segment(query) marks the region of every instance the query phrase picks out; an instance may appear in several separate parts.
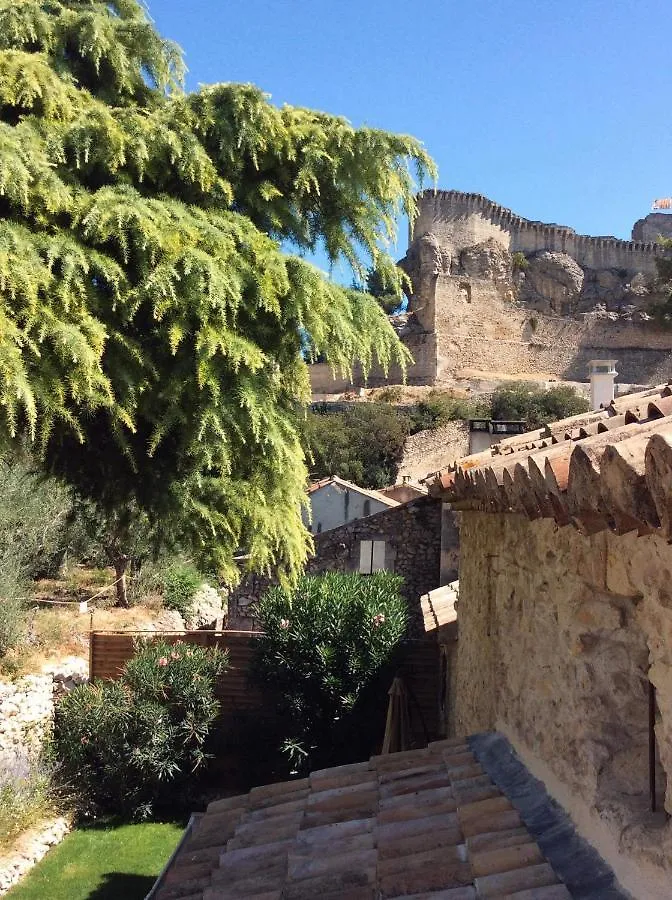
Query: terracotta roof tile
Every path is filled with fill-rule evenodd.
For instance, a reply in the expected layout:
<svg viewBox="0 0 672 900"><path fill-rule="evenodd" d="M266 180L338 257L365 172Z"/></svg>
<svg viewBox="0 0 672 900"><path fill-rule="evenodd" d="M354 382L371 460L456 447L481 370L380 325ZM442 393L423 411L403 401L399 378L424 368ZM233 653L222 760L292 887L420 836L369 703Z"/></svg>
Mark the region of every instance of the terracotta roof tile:
<svg viewBox="0 0 672 900"><path fill-rule="evenodd" d="M493 741L486 735L467 740L453 739L433 743L426 748L373 757L367 762L314 772L306 779L256 788L247 795L214 802L196 822L151 895L154 900L316 900L467 900L502 896L562 900L570 895L553 867L552 854L542 852L536 834L527 828L522 815L494 782L501 779L492 769ZM514 777L518 797L527 777L535 804L552 803L538 783L518 770ZM568 819L561 829L554 820L544 826L561 835L574 834ZM493 738L504 742L500 754L507 768L511 767L511 748L500 735ZM483 746L489 761L481 760L479 746ZM552 805L550 818L559 815Z"/></svg>
<svg viewBox="0 0 672 900"><path fill-rule="evenodd" d="M642 534L658 530L668 539L672 538L672 461L668 436L672 442L672 383L619 398L607 409L569 418L494 446L487 452L464 458L451 468L428 478L430 493L450 501L457 509L478 509L489 512L513 512L535 519L541 517L553 518L561 525L573 524L588 535L607 528L619 534L632 531Z"/></svg>

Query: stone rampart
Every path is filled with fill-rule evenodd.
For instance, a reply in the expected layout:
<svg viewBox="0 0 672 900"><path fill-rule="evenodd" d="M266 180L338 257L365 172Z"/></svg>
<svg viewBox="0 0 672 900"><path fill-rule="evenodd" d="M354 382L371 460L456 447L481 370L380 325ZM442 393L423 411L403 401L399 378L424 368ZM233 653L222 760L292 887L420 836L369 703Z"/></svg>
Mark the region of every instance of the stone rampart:
<svg viewBox="0 0 672 900"><path fill-rule="evenodd" d="M511 252L531 253L544 250L569 254L582 266L592 268L622 268L632 272L655 273L655 259L663 253L657 242L621 240L611 236L591 236L578 234L570 227L526 219L480 194L438 190L424 192L419 199L419 213L413 227L412 240L431 232L457 250L494 238Z"/></svg>

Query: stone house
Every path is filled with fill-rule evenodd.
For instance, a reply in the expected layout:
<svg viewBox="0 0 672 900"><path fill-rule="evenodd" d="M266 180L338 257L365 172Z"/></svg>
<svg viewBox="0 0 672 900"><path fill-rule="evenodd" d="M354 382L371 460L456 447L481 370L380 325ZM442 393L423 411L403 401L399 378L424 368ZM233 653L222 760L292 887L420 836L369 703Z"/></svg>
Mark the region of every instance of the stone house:
<svg viewBox="0 0 672 900"><path fill-rule="evenodd" d="M411 619L411 634L424 634L420 601L422 595L457 577L459 553L458 536L452 512L444 502L416 492L415 498L403 503L391 501L391 505L377 512L314 534L314 553L306 564L306 574L319 574L329 571L371 573L383 570L398 573L404 580L402 591L408 602ZM239 628L244 620L254 616L254 604L273 581L265 576L248 576L229 596L229 623Z"/></svg>
<svg viewBox="0 0 672 900"><path fill-rule="evenodd" d="M452 730L459 734L496 730L507 736L523 761L571 815L580 832L603 854L626 889L642 900L672 897L672 501L672 385L667 385L616 399L607 409L574 417L504 442L429 478L430 495L450 503L458 515L461 550L458 612L459 638L455 660Z"/></svg>

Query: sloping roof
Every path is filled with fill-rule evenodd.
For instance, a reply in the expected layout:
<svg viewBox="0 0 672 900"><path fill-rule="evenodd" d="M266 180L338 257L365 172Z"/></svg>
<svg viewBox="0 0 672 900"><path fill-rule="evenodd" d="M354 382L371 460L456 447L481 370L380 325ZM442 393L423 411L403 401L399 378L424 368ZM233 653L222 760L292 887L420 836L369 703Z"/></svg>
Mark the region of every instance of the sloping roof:
<svg viewBox="0 0 672 900"><path fill-rule="evenodd" d="M374 757L370 761L314 772L308 778L256 788L248 794L212 802L174 857L151 900L387 900L391 898L454 900L512 896L524 900L569 900L578 885L584 898L623 898L612 872L576 834L569 819L547 795L542 784L531 777L503 736L495 734L435 743L426 748Z"/></svg>
<svg viewBox="0 0 672 900"><path fill-rule="evenodd" d="M309 485L306 492L310 495L330 485L335 485L347 490L351 490L382 503L390 507L401 505L399 502L377 491L364 488L340 478L337 476L331 476L313 483Z"/></svg>
<svg viewBox="0 0 672 900"><path fill-rule="evenodd" d="M429 592L421 597L421 606L425 631L429 633L457 622L457 612L456 605L458 597L459 580L448 584L444 585Z"/></svg>
<svg viewBox="0 0 672 900"><path fill-rule="evenodd" d="M482 453L463 458L450 468L426 477L430 494L448 500L458 509L477 509L490 512L515 512L531 518L550 517L562 525L573 524L586 534L608 529L620 534L635 530L644 533L657 532L672 541L672 382L637 393L618 398L606 409L565 419L529 433L510 438Z"/></svg>

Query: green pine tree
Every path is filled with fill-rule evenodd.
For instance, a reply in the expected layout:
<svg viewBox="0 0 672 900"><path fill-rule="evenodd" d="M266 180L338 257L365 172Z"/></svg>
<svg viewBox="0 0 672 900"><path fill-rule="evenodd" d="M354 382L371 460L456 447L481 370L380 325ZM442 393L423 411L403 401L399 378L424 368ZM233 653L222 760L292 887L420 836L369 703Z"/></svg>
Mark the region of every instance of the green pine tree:
<svg viewBox="0 0 672 900"><path fill-rule="evenodd" d="M383 366L408 360L378 304L365 294L337 286L306 261L281 251L289 242L300 252L324 246L331 261L346 260L362 280L367 258L393 272L391 260L382 249L393 235L398 211L414 214L414 180L435 175L431 160L415 139L368 128L354 129L346 120L301 108L277 108L253 85L217 84L189 94L182 91L183 61L179 47L159 37L138 0L0 0L0 438L5 445L30 439L48 471L66 480L115 522L113 540L123 572L124 540L136 516L150 521L162 538L180 540L226 577L234 578L233 553L244 546L255 569L276 563L295 575L305 558L308 540L299 517L306 473L296 425L310 391L301 338L308 332L314 347L337 371L348 371L354 360Z"/></svg>

